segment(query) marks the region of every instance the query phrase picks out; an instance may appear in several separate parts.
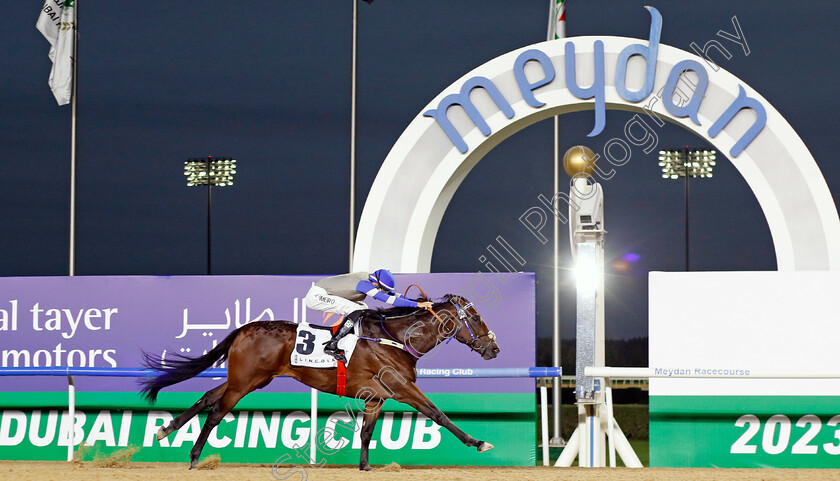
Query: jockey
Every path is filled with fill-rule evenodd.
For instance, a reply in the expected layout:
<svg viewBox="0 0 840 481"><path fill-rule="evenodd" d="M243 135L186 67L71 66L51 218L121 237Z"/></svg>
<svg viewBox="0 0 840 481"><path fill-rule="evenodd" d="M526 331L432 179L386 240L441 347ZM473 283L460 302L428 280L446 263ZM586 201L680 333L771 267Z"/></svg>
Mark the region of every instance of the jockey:
<svg viewBox="0 0 840 481"><path fill-rule="evenodd" d="M335 313L345 316L345 320L329 341L325 343L324 352L339 360L346 362L343 352L339 350L337 345L339 340L351 331L354 324L360 318L368 306L362 302L367 296L398 307L410 307L429 308L433 305L430 301L416 302L405 298L394 290L395 285L392 273L385 269L379 269L372 273L358 272L329 277L314 283L304 298L305 305L314 310Z"/></svg>

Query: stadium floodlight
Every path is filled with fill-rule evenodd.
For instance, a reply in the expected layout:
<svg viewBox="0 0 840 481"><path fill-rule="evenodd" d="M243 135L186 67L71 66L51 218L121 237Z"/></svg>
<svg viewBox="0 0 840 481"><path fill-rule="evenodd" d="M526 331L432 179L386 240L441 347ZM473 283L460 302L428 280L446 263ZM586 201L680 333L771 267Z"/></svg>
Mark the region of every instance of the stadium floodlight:
<svg viewBox="0 0 840 481"><path fill-rule="evenodd" d="M225 157L215 157L209 156L205 158L193 158L184 162L184 174L187 178L187 187L207 185L207 275L212 274L211 263L211 220L212 186L221 187L233 185L233 178L236 173L236 159Z"/></svg>
<svg viewBox="0 0 840 481"><path fill-rule="evenodd" d="M663 150L659 151L659 166L661 167L662 177L666 179L677 179L681 177L704 178L711 178L716 164L716 151L712 150L690 150L687 148L684 150Z"/></svg>
<svg viewBox="0 0 840 481"><path fill-rule="evenodd" d="M231 158L217 158L209 157L205 159L203 158L190 159L184 162L184 175L187 176L187 185L192 186L207 185L208 187L215 186L220 187L233 185L233 178L236 173L236 160Z"/></svg>
<svg viewBox="0 0 840 481"><path fill-rule="evenodd" d="M661 178L672 180L684 178L685 188L685 268L687 272L690 268L689 243L689 178L712 178L714 168L716 164L716 150L706 150L692 149L686 146L683 150L659 150L658 164L661 169Z"/></svg>

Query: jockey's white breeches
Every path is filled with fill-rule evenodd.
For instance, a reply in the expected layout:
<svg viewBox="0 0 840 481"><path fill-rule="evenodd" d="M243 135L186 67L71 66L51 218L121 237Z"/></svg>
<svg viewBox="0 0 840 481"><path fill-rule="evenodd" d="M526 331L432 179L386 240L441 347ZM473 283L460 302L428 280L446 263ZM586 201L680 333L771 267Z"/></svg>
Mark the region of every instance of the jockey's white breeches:
<svg viewBox="0 0 840 481"><path fill-rule="evenodd" d="M352 301L341 297L328 294L324 289L313 284L304 299L305 305L311 309L326 312L335 313L346 316L352 312L369 308L365 303Z"/></svg>

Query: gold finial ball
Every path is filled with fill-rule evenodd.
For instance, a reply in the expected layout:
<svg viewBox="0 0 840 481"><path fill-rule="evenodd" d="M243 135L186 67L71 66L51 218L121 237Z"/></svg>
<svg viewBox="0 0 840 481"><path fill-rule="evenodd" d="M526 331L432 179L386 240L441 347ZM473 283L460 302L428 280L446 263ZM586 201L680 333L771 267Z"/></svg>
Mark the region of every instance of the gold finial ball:
<svg viewBox="0 0 840 481"><path fill-rule="evenodd" d="M563 165L566 172L570 177L583 173L587 176L591 176L594 172L595 160L595 153L588 147L581 145L577 145L568 149L564 155L563 160Z"/></svg>

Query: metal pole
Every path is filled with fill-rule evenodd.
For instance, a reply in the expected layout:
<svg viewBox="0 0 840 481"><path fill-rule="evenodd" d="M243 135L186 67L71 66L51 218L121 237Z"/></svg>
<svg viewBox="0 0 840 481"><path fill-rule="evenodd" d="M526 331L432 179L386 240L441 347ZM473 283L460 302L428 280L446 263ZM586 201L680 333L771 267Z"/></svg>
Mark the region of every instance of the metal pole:
<svg viewBox="0 0 840 481"><path fill-rule="evenodd" d="M211 262L211 195L212 185L210 177L211 165L211 158L208 158L206 166L207 184L207 275L212 275Z"/></svg>
<svg viewBox="0 0 840 481"><path fill-rule="evenodd" d="M559 306L559 268L559 218L555 214L554 219L554 266L553 347L553 366L560 366L561 360L561 344ZM565 39L565 8L563 0L550 0L549 24L547 40ZM565 446L561 431L561 406L562 402L561 389L561 378L557 377L553 379L553 412L554 416L552 446ZM559 193L559 116L554 116L554 191L555 195Z"/></svg>
<svg viewBox="0 0 840 481"><path fill-rule="evenodd" d="M73 461L74 455L75 412L75 388L73 376L68 375L68 421L68 438L67 461Z"/></svg>
<svg viewBox="0 0 840 481"><path fill-rule="evenodd" d="M542 466L549 466L550 461L549 458L549 438L547 412L548 414L547 405L548 399L547 392L547 388L545 384L546 380L542 379L539 381L541 421L541 432L542 454Z"/></svg>
<svg viewBox="0 0 840 481"><path fill-rule="evenodd" d="M608 437L610 449L609 450L609 467L616 467L615 456L616 449L615 434L615 425L613 404L611 378L605 378L604 383L606 402L608 429Z"/></svg>
<svg viewBox="0 0 840 481"><path fill-rule="evenodd" d="M559 275L560 271L559 260L559 217L554 215L554 267L553 310L553 367L561 366L561 341L559 311ZM553 432L552 443L556 445L563 445L561 429L561 378L556 376L553 380ZM559 117L555 115L553 124L554 136L554 190L555 196L559 191L559 178L560 174L559 157Z"/></svg>
<svg viewBox="0 0 840 481"><path fill-rule="evenodd" d="M309 445L310 464L317 464L316 458L317 454L317 440L318 436L317 432L318 406L318 390L314 388L311 388L310 413L310 447Z"/></svg>
<svg viewBox="0 0 840 481"><path fill-rule="evenodd" d="M356 126L356 84L357 52L357 30L358 0L352 0L353 4L352 39L351 105L351 128L350 151L350 182L349 217L349 270L353 271L353 264L355 236L355 158Z"/></svg>
<svg viewBox="0 0 840 481"><path fill-rule="evenodd" d="M73 9L74 21L73 40L72 87L71 100L72 104L71 123L71 164L70 187L70 209L69 242L69 276L75 276L75 195L76 173L76 141L77 119L77 86L78 46L78 1L76 1Z"/></svg>

